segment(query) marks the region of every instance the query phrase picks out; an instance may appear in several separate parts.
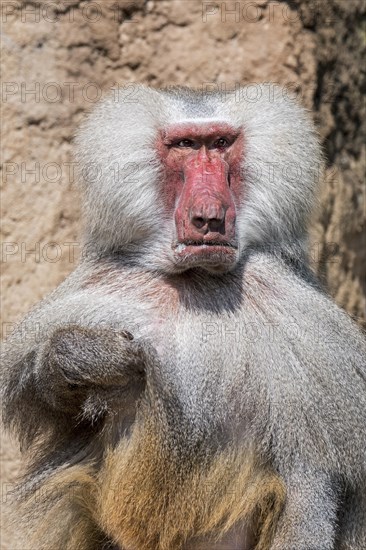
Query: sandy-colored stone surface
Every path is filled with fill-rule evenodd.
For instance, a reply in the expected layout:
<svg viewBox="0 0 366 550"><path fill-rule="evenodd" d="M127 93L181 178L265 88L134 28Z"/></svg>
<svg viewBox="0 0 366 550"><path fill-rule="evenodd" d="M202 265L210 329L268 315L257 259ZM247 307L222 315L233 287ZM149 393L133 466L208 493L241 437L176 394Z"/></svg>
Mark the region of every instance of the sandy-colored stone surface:
<svg viewBox="0 0 366 550"><path fill-rule="evenodd" d="M30 307L59 283L72 268L77 258L80 215L71 155L73 134L84 113L114 85L129 86L132 94L135 81L160 86L180 84L228 89L240 84L268 81L281 83L297 93L306 107L313 110L327 157L327 175L321 198L321 206L312 228L312 255L315 267L336 301L361 321L365 320L366 204L364 180L365 152L363 144L365 131L359 67L365 37L360 25L361 15L366 13L363 0L335 0L331 3L296 0L290 3L263 0L234 2L187 0L107 0L92 2L78 0L27 2L2 2L2 55L3 66L2 113L3 146L2 201L3 276L2 285L2 327L4 335ZM5 494L19 469L17 448L3 437L1 450L2 487ZM27 549L17 540L16 531L4 525L0 544L3 550Z"/></svg>

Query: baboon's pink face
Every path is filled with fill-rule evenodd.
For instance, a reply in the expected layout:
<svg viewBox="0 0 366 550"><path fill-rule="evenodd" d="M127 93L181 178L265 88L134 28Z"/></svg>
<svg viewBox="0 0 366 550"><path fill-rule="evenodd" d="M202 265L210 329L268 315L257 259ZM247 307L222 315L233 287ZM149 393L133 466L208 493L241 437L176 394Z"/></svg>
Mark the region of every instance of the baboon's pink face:
<svg viewBox="0 0 366 550"><path fill-rule="evenodd" d="M241 131L223 123L202 124L192 123L171 126L159 133L158 150L165 169L163 194L166 209L174 218L176 234L172 244L175 262L185 269L197 266L204 267L211 271L226 271L236 264L238 257L238 247L236 229L236 212L240 202L242 190L241 164L243 152L243 135Z"/></svg>

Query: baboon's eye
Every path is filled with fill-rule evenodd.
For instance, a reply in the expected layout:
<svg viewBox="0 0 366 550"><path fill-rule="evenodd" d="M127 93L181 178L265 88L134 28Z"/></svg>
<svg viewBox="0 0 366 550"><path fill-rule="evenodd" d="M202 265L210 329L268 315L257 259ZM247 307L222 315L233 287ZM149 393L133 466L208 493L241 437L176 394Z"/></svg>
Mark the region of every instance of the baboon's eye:
<svg viewBox="0 0 366 550"><path fill-rule="evenodd" d="M216 148L225 148L229 146L229 141L226 139L228 138L221 137L215 141L213 145Z"/></svg>
<svg viewBox="0 0 366 550"><path fill-rule="evenodd" d="M176 146L182 148L191 148L195 145L194 144L193 140L187 139L182 139L176 143Z"/></svg>

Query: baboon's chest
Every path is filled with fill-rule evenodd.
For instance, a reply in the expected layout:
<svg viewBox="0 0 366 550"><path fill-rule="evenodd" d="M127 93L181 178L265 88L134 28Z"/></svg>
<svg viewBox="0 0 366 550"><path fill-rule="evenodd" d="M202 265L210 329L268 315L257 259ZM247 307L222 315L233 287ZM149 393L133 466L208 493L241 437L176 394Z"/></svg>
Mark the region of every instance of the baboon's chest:
<svg viewBox="0 0 366 550"><path fill-rule="evenodd" d="M219 425L226 424L232 418L237 417L238 409L246 402L245 397L249 395L253 399L248 358L259 337L265 337L265 326L259 323L251 303L240 303L241 296L236 287L223 289L224 300L220 293L222 289L218 283L209 290L187 287L182 283L172 284L160 279L149 279L146 274L140 274L138 279L124 279L121 274L120 281L115 280L115 292L107 298L113 300L114 315L120 315L119 324L142 342L148 340L158 354L160 365L153 377L157 396L160 388L168 388L172 399L183 416L196 425L207 424L208 419L214 419Z"/></svg>

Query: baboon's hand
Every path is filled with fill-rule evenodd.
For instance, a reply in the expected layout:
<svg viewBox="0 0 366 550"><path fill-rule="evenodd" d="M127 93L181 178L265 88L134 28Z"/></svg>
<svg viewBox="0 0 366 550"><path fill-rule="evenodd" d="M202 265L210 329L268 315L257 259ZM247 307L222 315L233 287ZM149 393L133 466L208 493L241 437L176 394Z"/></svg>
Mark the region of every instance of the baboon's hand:
<svg viewBox="0 0 366 550"><path fill-rule="evenodd" d="M144 375L145 354L142 345L134 341L133 335L126 331L117 332L107 328L87 328L71 325L56 330L43 345L40 351L36 367L36 380L43 397L47 401L55 408L75 413L80 411L81 405L87 400L97 400L99 404L104 403L112 394L121 396L124 389L131 387L134 383L142 382Z"/></svg>

